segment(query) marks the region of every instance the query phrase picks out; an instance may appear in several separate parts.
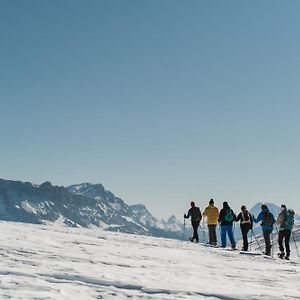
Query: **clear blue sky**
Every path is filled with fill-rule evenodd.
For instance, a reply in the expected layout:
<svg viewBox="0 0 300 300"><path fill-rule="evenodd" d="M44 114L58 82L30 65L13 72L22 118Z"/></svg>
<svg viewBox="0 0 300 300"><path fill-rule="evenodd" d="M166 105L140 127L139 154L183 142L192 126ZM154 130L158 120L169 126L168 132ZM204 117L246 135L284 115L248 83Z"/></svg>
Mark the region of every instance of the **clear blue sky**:
<svg viewBox="0 0 300 300"><path fill-rule="evenodd" d="M242 204L250 206L260 201L284 202L300 212L300 159L300 101L300 1L122 1L54 1L20 1L0 1L0 96L1 160L0 177L39 183L48 180L54 184L63 185L82 182L101 183L128 203L144 203L155 216L164 217L174 214L181 217L192 199L203 207L212 196L218 204L226 200L236 209Z"/></svg>

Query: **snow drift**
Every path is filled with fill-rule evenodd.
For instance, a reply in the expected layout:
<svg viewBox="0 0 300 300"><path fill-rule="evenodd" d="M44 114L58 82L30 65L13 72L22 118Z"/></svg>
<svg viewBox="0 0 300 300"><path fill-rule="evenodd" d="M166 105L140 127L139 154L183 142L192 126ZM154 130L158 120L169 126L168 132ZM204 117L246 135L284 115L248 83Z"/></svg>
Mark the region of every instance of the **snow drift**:
<svg viewBox="0 0 300 300"><path fill-rule="evenodd" d="M241 255L237 252L211 248L203 245L161 238L103 231L98 229L74 228L58 226L39 225L5 222L0 222L0 245L1 250L0 273L0 298L27 299L119 299L205 299L300 299L300 263L293 250L291 261L286 261L259 256Z"/></svg>

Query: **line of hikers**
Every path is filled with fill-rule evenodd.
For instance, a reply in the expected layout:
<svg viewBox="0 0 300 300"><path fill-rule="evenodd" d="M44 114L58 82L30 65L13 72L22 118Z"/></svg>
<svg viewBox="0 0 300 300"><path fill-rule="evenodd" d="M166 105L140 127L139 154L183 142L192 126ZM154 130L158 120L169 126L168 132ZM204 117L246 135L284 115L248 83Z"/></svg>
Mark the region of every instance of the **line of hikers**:
<svg viewBox="0 0 300 300"><path fill-rule="evenodd" d="M215 205L212 198L202 214L200 208L196 206L194 202L190 203L191 207L188 212L188 215L184 214L185 219L191 217L191 222L193 229L193 236L190 241L193 241L199 242L198 229L203 216L207 218L208 232L209 238L208 245L217 246L217 235L216 230L218 223L220 227L221 247L225 248L227 243L226 239L228 235L232 248L236 250L236 244L233 231L234 222L240 222L240 226L243 238L243 251L248 251L248 234L250 230L255 238L256 238L253 232L253 223L257 223L261 222L261 226L265 245L265 254L270 256L272 247L271 237L275 223L277 225L279 252L278 256L281 258L289 259L291 251L290 248L290 240L294 223L294 211L290 209L287 209L286 205L281 205L281 210L276 221L273 215L269 210L266 204L262 204L260 213L257 218L250 214L245 205L241 206L241 211L237 216L230 207L227 202L223 202L223 207L220 212L218 208ZM256 239L256 240L260 248L258 240ZM286 242L283 245L283 240Z"/></svg>

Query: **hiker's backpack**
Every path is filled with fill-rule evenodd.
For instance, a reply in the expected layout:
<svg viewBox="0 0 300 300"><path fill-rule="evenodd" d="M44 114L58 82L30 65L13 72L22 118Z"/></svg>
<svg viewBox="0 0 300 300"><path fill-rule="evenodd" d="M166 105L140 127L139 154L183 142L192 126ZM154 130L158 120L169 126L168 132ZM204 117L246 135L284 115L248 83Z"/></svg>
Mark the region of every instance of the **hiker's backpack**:
<svg viewBox="0 0 300 300"><path fill-rule="evenodd" d="M262 225L268 226L272 226L274 222L273 221L273 216L271 212L269 211L267 211L263 213L263 216Z"/></svg>
<svg viewBox="0 0 300 300"><path fill-rule="evenodd" d="M242 219L241 223L244 224L251 224L251 220L250 213L247 211L243 211L242 214Z"/></svg>
<svg viewBox="0 0 300 300"><path fill-rule="evenodd" d="M228 208L230 209L228 209L225 211L224 220L227 222L232 222L234 219L234 217L232 209Z"/></svg>
<svg viewBox="0 0 300 300"><path fill-rule="evenodd" d="M290 209L285 212L285 218L283 222L281 227L287 230L292 230L292 229L294 225L295 219L294 220L295 214L296 213L292 210Z"/></svg>
<svg viewBox="0 0 300 300"><path fill-rule="evenodd" d="M193 212L194 214L193 218L195 222L196 221L201 221L202 217L201 212L199 208L200 207L195 207Z"/></svg>

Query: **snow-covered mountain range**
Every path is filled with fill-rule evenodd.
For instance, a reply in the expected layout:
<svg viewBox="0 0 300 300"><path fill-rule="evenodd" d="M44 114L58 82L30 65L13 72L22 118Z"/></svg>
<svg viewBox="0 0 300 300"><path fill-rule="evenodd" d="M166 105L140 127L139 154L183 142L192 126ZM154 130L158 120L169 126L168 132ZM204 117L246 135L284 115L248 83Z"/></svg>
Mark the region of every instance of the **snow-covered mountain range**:
<svg viewBox="0 0 300 300"><path fill-rule="evenodd" d="M157 219L150 213L144 205L127 205L124 201L105 189L101 184L95 184L85 183L74 185L68 187L58 186L53 186L50 182L46 182L40 185L35 185L29 182L23 182L0 179L0 220L12 221L43 224L47 222L54 222L59 221L71 227L84 227L97 226L105 229L105 230L172 238L180 238L182 235L182 224L173 216L167 221Z"/></svg>
<svg viewBox="0 0 300 300"><path fill-rule="evenodd" d="M0 220L44 224L48 222L60 222L71 227L87 227L96 226L109 231L122 232L171 238L182 239L183 235L183 224L173 215L167 221L156 218L149 212L143 204L129 205L99 184L82 183L67 187L59 186L53 186L50 182L46 182L40 185L36 185L29 182L23 182L0 179ZM276 217L281 208L273 203L268 203L270 209ZM207 241L207 229L205 225L200 232L200 241ZM261 203L257 203L251 210L251 213L257 216L261 209ZM190 222L186 222L185 235L186 240L191 234L191 229ZM236 238L238 241L241 237L240 231L236 228ZM254 230L256 235L260 233L260 229L258 225ZM300 217L297 214L296 218L300 221Z"/></svg>

